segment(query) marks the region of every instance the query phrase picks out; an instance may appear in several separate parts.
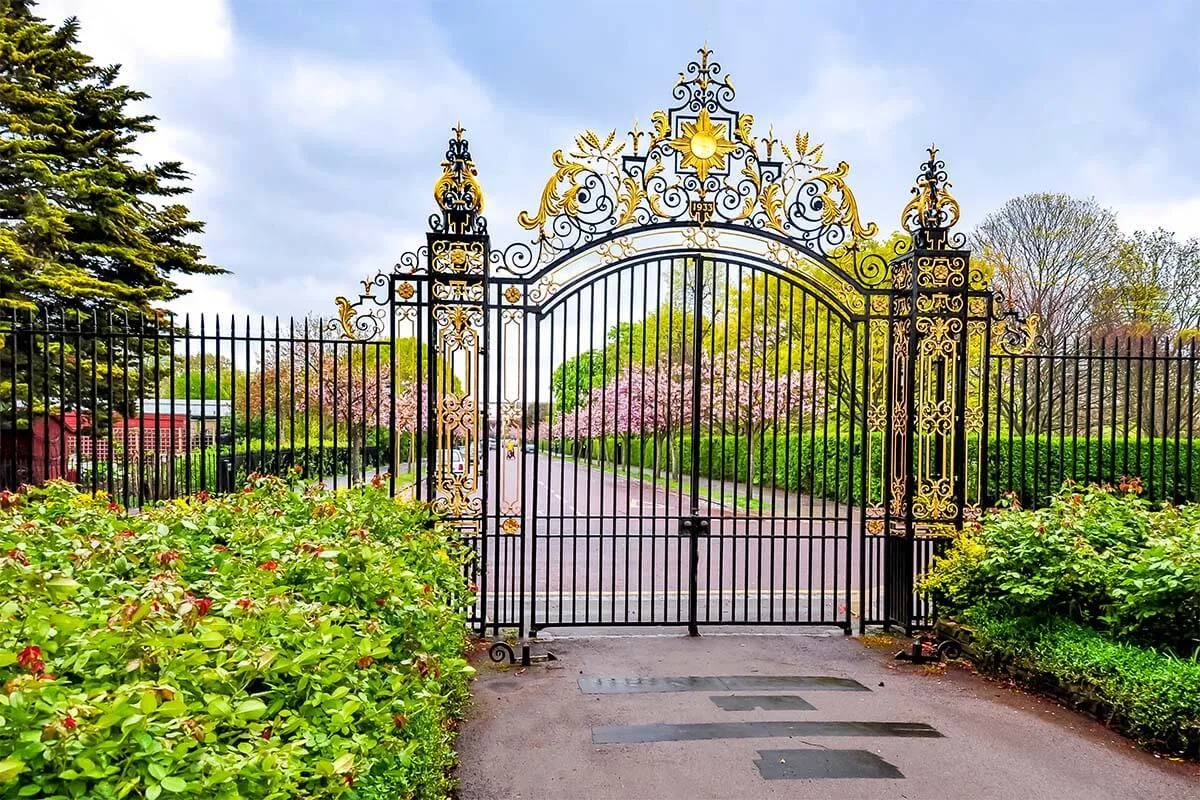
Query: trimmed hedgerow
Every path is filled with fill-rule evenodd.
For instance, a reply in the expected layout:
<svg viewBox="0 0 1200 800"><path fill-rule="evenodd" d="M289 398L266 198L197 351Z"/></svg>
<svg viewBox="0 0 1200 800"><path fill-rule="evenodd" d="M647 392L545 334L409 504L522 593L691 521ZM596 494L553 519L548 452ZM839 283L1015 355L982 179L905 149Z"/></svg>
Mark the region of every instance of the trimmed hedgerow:
<svg viewBox="0 0 1200 800"><path fill-rule="evenodd" d="M293 489L277 478L256 478L241 492L223 497L194 496L128 515L117 506L59 483L0 500L0 684L0 797L164 798L443 797L450 791L454 719L468 695L464 609L473 599L462 573L467 552L420 507L396 503L379 487L332 492Z"/></svg>
<svg viewBox="0 0 1200 800"><path fill-rule="evenodd" d="M1042 505L1066 480L1081 483L1105 481L1116 483L1124 476L1140 476L1146 498L1200 503L1200 443L1148 437L1125 440L1107 436L1021 436L1002 431L998 437L993 431L987 438L987 485L991 497L1013 492L1024 506ZM835 426L798 429L786 434L767 431L754 436L705 434L700 439L700 474L705 477L764 485L840 500L850 497L856 503L864 502L863 453L869 445L874 466L883 463L883 434L874 431L865 442L860 432L851 440L845 422L839 436ZM676 433L669 437L612 436L583 440L554 440L553 447L580 455L617 463L679 472L690 463L691 436ZM978 435L966 436L967 479L970 486L978 484ZM881 472L876 468L867 472L867 497L878 503L882 496Z"/></svg>
<svg viewBox="0 0 1200 800"><path fill-rule="evenodd" d="M1200 757L1200 662L1164 654L1148 648L1117 642L1094 630L1064 618L996 617L993 612L975 609L964 616L975 632L975 645L985 666L1015 674L1031 685L1084 708L1151 749Z"/></svg>
<svg viewBox="0 0 1200 800"><path fill-rule="evenodd" d="M1200 756L1200 538L1200 506L1156 506L1141 498L1142 483L1132 478L1115 487L1064 487L1044 508L1031 512L1009 507L986 515L981 524L958 534L921 582L941 614L955 616L975 627L973 646L982 650L983 662L1010 672L1077 704L1084 705L1119 729L1154 748Z"/></svg>

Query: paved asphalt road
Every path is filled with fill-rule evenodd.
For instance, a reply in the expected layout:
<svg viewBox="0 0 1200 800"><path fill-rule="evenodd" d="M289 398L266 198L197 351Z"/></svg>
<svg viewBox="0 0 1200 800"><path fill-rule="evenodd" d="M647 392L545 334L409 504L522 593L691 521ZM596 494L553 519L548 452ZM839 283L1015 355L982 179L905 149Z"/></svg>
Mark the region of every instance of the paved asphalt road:
<svg viewBox="0 0 1200 800"><path fill-rule="evenodd" d="M1200 796L1200 766L1155 759L1088 718L957 669L935 676L891 661L889 652L868 650L858 640L835 635L612 636L564 639L546 644L561 660L524 669L498 668L482 659L471 708L459 738L461 800L543 800L547 798L586 798L590 800L743 800L779 798L798 800L945 800L1194 800ZM867 691L832 691L825 689L585 694L580 679L671 677L683 676L821 676L855 680ZM784 702L763 697L789 697L793 710L725 710L721 707ZM828 777L824 775L887 775L892 777ZM650 738L652 742L605 743Z"/></svg>
<svg viewBox="0 0 1200 800"><path fill-rule="evenodd" d="M526 454L511 460L501 458L497 472L494 452L490 453L492 507L502 507L525 491L532 529L524 576L535 588L533 613L539 626L610 623L680 624L687 619L689 546L680 521L692 512L689 481L644 475L628 476L610 465L603 469L555 456ZM857 609L859 580L858 517L834 502L752 489L747 503L746 488L726 487L701 479L698 513L710 520L709 534L700 541L698 570L699 620L715 624L734 622L845 624L847 608ZM487 580L508 588L521 578L516 536L488 555L494 570ZM502 602L512 604L512 593L506 590Z"/></svg>

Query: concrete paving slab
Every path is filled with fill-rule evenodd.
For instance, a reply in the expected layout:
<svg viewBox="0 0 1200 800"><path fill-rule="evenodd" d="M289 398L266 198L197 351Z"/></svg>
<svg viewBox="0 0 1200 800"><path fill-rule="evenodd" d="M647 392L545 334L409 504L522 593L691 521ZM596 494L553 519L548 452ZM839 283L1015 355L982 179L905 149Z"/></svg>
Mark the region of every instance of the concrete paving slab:
<svg viewBox="0 0 1200 800"><path fill-rule="evenodd" d="M561 660L527 668L498 668L483 660L472 707L459 739L461 799L712 800L760 798L886 799L959 797L974 800L1129 800L1196 800L1200 795L1200 767L1153 758L1093 721L1055 705L960 670L930 676L842 636L732 634L702 636L608 636L557 639L548 645ZM805 691L813 711L786 709L727 711L715 705L703 691L588 695L579 690L580 678L599 675L667 678L681 676L821 676L856 680L871 691ZM594 727L802 721L923 723L942 734L942 738L801 735L772 738L728 738L624 744L595 744ZM762 777L760 750L860 750L893 767L904 778ZM816 762L830 775L850 767L835 759Z"/></svg>

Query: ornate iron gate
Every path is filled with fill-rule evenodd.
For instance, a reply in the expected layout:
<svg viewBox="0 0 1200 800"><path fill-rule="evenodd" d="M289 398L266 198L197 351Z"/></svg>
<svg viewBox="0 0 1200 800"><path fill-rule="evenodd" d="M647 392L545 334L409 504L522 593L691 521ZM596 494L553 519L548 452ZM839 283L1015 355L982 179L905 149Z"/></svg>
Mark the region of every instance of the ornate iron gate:
<svg viewBox="0 0 1200 800"><path fill-rule="evenodd" d="M995 312L996 301L953 228L959 211L933 147L901 216L905 233L886 251L873 240L879 229L860 220L845 161L825 166L822 147L801 132L789 141L753 136L753 116L732 109L733 86L704 48L672 89L676 106L651 114L651 130L580 134L570 151L559 151L537 208L518 217L534 240L492 249L476 170L462 128L455 128L437 184L427 245L367 282L357 301L337 298L343 334L391 341L393 433L419 443L409 480L477 549L471 576L481 589L474 619L481 631L517 627L523 635L551 625L614 625L782 624L919 624L929 616L913 584L939 539L979 515L989 351L999 341L1017 347L1029 328Z"/></svg>

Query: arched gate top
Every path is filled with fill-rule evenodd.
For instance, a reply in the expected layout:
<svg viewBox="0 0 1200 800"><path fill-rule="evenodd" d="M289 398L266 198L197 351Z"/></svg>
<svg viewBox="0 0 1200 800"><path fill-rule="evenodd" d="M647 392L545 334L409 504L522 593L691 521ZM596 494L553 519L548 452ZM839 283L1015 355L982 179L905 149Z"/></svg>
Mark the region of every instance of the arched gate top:
<svg viewBox="0 0 1200 800"><path fill-rule="evenodd" d="M876 223L862 221L854 193L847 182L850 166L843 160L832 166L824 163L824 148L802 130L787 138L754 135L755 117L732 107L736 94L732 81L705 46L680 74L671 92L676 105L652 113L648 130L635 125L623 136L585 131L577 136L572 148L552 154L553 170L535 207L518 215L518 223L535 233L533 240L494 248L483 213L484 195L462 126L455 126L433 192L438 209L429 219L429 241L462 253L469 244L483 256L474 267L451 265L452 271L488 276L501 283L526 283L531 301L550 298L558 289L618 260L676 247L736 251L789 271L810 272L815 286L857 316L865 310L869 295L894 290L892 266L899 263L863 247L879 232ZM898 244L894 255L965 247L965 236L951 231L960 216L942 161L932 146L899 221L908 236ZM359 298L336 297L337 317L329 323L331 332L353 339L375 338L388 330L383 310L395 301L408 302L413 285L406 278L427 273L433 252L428 244L401 256L393 268L364 281ZM974 289L985 289L987 278L977 271L963 277ZM1028 332L1029 325L1009 312L1006 330Z"/></svg>
<svg viewBox="0 0 1200 800"><path fill-rule="evenodd" d="M668 223L736 225L784 238L819 257L828 258L877 234L877 225L861 221L857 201L847 181L849 163L824 164L824 148L802 130L789 139L778 139L770 128L765 136L755 136L753 115L732 108L735 92L732 82L705 46L680 75L671 93L677 105L651 113L648 130L635 123L625 136L588 130L577 136L572 148L553 152L553 170L534 209L519 214L519 224L537 233L532 245L517 244L507 250L499 266L518 274L534 272L567 254L615 234Z"/></svg>

